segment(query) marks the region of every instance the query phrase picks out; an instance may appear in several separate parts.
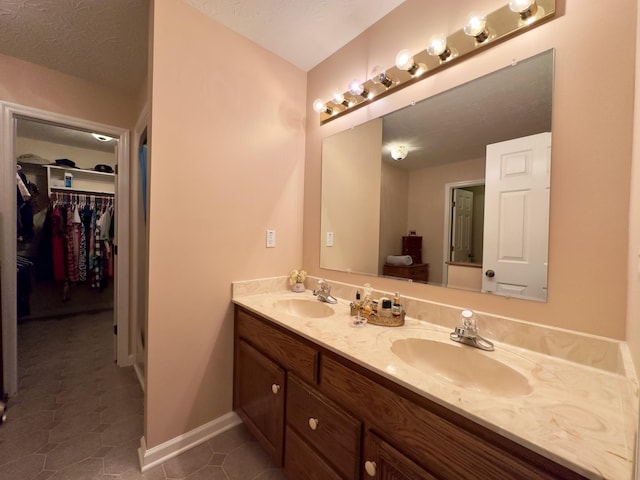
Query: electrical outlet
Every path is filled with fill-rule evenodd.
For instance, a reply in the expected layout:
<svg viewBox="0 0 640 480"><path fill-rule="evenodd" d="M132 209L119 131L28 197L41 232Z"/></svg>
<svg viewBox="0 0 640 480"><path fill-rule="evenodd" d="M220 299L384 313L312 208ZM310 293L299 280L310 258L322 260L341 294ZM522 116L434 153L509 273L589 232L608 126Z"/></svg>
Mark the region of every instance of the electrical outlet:
<svg viewBox="0 0 640 480"><path fill-rule="evenodd" d="M266 233L266 247L269 248L274 248L276 245L276 231L274 230L267 230Z"/></svg>
<svg viewBox="0 0 640 480"><path fill-rule="evenodd" d="M326 246L329 247L333 246L334 239L334 235L333 232L327 232L326 235Z"/></svg>

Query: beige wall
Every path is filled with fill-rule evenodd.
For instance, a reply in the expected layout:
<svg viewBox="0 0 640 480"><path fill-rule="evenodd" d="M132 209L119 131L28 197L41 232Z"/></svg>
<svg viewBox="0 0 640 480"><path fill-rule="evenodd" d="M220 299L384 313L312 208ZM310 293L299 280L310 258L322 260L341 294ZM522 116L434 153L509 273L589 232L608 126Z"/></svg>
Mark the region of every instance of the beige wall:
<svg viewBox="0 0 640 480"><path fill-rule="evenodd" d="M232 406L233 308L231 302L231 281L243 279L287 275L290 270L301 266L304 151L305 73L213 21L180 0L155 1L151 97L151 205L149 215L149 286L145 441L151 448L229 412ZM276 248L265 248L265 230L276 229Z"/></svg>
<svg viewBox="0 0 640 480"><path fill-rule="evenodd" d="M636 374L640 375L640 34L636 39L636 64L635 91L634 140L632 160L633 164L631 175L631 192L629 218L630 231L629 236L628 277L628 302L626 338L635 364ZM639 8L637 24L640 32L640 10Z"/></svg>
<svg viewBox="0 0 640 480"><path fill-rule="evenodd" d="M415 229L418 235L423 235L423 262L429 264L429 282L443 284L444 252L444 241L445 221L444 217L445 205L444 186L448 183L483 179L485 175L485 162L483 158L451 163L413 171L410 176L409 201L409 225L411 229Z"/></svg>
<svg viewBox="0 0 640 480"><path fill-rule="evenodd" d="M323 198L321 228L322 265L363 273L376 273L378 269L378 233L380 229L380 197L370 193L379 191L381 182L381 161L380 146L382 142L382 120L376 120L325 140L323 158L325 167L322 172ZM334 233L334 246L326 246L326 232ZM367 239L363 247L362 238ZM365 145L364 149L358 146Z"/></svg>
<svg viewBox="0 0 640 480"><path fill-rule="evenodd" d="M135 120L135 96L112 89L11 57L0 54L0 70L2 77L0 84L0 100L43 110L123 128L130 128Z"/></svg>
<svg viewBox="0 0 640 480"><path fill-rule="evenodd" d="M626 313L629 182L632 133L635 21L635 0L621 0L613 10L607 2L557 1L559 10L554 20L486 50L422 81L322 126L314 113L307 120L305 184L304 261L311 272L331 279L362 284L372 279L319 269L320 154L322 138L399 108L510 64L513 59L523 59L551 48L557 49L554 93L549 266L549 300L546 304L424 285L411 285L388 279L377 279L372 284L377 288L455 305L512 316L535 322L616 338L624 338ZM307 87L307 106L316 98L330 99L332 90L357 76L363 78L376 65L391 66L399 49L422 50L431 31L460 29L468 12L477 8L477 1L435 2L408 0L399 7L309 73ZM601 38L616 38L616 59L603 64L603 59L611 59L611 43L586 41L585 32L597 32ZM485 0L482 7L489 11L502 7L504 1Z"/></svg>
<svg viewBox="0 0 640 480"><path fill-rule="evenodd" d="M407 223L408 219L408 210L409 172L383 160L382 165L380 199L380 217L378 273L382 274L384 264L388 255L402 255L402 236L408 235L410 228Z"/></svg>

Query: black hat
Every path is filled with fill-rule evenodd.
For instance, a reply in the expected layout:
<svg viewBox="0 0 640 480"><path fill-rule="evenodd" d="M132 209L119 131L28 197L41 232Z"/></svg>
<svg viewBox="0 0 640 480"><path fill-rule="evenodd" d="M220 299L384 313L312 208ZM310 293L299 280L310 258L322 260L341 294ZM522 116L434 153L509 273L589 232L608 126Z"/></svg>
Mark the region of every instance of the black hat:
<svg viewBox="0 0 640 480"><path fill-rule="evenodd" d="M113 169L111 166L104 164L99 164L94 167L95 172L96 171L106 173L113 173Z"/></svg>
<svg viewBox="0 0 640 480"><path fill-rule="evenodd" d="M55 162L56 165L64 166L72 168L76 168L76 163L71 160L64 158L60 158L62 159L56 159Z"/></svg>

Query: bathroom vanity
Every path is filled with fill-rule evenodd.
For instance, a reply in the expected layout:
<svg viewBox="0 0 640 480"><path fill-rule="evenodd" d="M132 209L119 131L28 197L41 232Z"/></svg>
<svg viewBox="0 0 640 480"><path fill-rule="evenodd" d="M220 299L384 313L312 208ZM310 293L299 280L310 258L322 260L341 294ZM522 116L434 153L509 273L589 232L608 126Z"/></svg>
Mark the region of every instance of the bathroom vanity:
<svg viewBox="0 0 640 480"><path fill-rule="evenodd" d="M321 304L310 294L275 293L238 295L234 292L235 314L234 385L234 408L248 428L292 480L301 479L527 479L631 478L632 462L616 453L597 451L601 447L581 435L602 427L600 417L575 416L576 425L565 425L566 418L548 413L547 408L573 409L580 414L582 405L557 406L564 400L556 398L544 405L544 398L552 391L543 383L559 381L566 388L572 387L557 377L556 365L536 359L537 365L531 368L537 379L524 374L526 387L496 386L462 388L399 362L397 346L409 338L430 342L444 337L446 330L410 318L404 327L394 328L367 325L361 329L350 326L347 303L342 300L336 305ZM480 352L502 362L510 355L508 346L496 344L496 352ZM520 348L513 357L515 369L523 372L530 363ZM562 450L567 444L576 449L575 457ZM610 431L596 433L607 444ZM615 431L619 437L630 437L632 432ZM538 434L549 437L538 442ZM457 344L454 348L475 349ZM558 451L549 448L555 441ZM598 404L597 395L589 401Z"/></svg>

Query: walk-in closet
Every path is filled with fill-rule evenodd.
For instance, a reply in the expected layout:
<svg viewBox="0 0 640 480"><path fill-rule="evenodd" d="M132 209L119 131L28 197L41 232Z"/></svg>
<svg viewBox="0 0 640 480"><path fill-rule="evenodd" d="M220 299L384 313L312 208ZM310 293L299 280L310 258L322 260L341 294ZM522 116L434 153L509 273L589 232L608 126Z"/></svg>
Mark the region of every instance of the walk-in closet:
<svg viewBox="0 0 640 480"><path fill-rule="evenodd" d="M17 323L38 319L53 318L81 313L112 310L114 301L114 242L116 221L115 208L115 173L117 140L96 132L88 132L26 119L18 119L15 142L16 165L17 251Z"/></svg>

